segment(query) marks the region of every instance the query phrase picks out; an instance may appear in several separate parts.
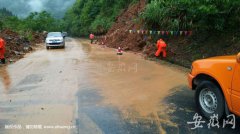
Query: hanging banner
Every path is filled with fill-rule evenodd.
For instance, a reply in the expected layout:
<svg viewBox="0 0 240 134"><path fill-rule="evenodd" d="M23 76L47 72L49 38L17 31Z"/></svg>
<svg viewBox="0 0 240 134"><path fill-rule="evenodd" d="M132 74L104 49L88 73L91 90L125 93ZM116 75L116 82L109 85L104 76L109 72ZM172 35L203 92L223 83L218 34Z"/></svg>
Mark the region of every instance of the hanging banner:
<svg viewBox="0 0 240 134"><path fill-rule="evenodd" d="M140 30L132 29L134 30L129 30L129 33L132 34L132 33L135 34L144 34L149 35L147 34L152 35L157 35L155 34L159 35L163 35L162 36L166 35L173 36L178 36L178 35L182 36L182 35L186 36L190 36L192 35L192 31L165 31L149 30ZM118 33L116 30L113 34L112 32L113 35L109 35L112 36Z"/></svg>
<svg viewBox="0 0 240 134"><path fill-rule="evenodd" d="M175 34L177 36L179 32L180 31L175 31L174 35Z"/></svg>
<svg viewBox="0 0 240 134"><path fill-rule="evenodd" d="M153 31L151 29L149 33L151 34L149 35L152 35Z"/></svg>
<svg viewBox="0 0 240 134"><path fill-rule="evenodd" d="M169 35L169 33L170 32L166 31L166 35Z"/></svg>
<svg viewBox="0 0 240 134"><path fill-rule="evenodd" d="M180 35L183 35L183 31L180 31Z"/></svg>
<svg viewBox="0 0 240 134"><path fill-rule="evenodd" d="M189 36L193 35L192 34L192 31L189 31Z"/></svg>
<svg viewBox="0 0 240 134"><path fill-rule="evenodd" d="M148 34L148 30L147 31L146 29L145 34Z"/></svg>
<svg viewBox="0 0 240 134"><path fill-rule="evenodd" d="M161 31L161 34L164 35L165 33L165 31Z"/></svg>

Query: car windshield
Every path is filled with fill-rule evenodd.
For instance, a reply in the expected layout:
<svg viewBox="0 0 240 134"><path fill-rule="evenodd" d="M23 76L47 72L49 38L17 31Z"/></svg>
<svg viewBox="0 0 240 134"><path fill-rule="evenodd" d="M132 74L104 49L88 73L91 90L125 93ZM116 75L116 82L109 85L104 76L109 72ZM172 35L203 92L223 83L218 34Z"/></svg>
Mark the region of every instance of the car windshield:
<svg viewBox="0 0 240 134"><path fill-rule="evenodd" d="M48 36L46 37L62 37L62 34L59 32L51 32L53 33L48 33Z"/></svg>

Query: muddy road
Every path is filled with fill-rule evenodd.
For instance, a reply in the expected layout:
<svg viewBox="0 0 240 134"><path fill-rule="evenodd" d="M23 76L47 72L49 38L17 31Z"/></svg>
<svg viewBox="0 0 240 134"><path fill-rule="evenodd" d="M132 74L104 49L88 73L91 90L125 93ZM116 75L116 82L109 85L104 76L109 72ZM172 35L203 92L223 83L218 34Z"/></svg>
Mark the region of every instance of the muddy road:
<svg viewBox="0 0 240 134"><path fill-rule="evenodd" d="M237 133L240 131L238 125L234 131L231 127L224 129L208 128L206 123L203 128L192 130L193 126L186 123L191 122L196 112L196 108L194 102L194 92L190 91L187 87L186 75L187 71L183 69L164 62L158 63L151 61L145 60L139 55L130 53L126 53L122 56L117 56L115 50L98 46L90 46L87 40L68 38L65 49L55 49L47 50L43 48L28 55L19 61L6 67L1 67L0 72L0 133L18 134L35 133L40 134L44 133L51 134L100 134L104 133L109 134L151 134L178 133L182 134L195 133Z"/></svg>

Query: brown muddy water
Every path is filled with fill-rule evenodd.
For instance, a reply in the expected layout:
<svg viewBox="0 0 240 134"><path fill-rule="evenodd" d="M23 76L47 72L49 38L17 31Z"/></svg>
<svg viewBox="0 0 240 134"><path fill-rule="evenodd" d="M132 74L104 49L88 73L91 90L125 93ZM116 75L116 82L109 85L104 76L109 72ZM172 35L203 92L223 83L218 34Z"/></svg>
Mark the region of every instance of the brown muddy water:
<svg viewBox="0 0 240 134"><path fill-rule="evenodd" d="M130 53L126 53L122 56L117 56L115 51L112 49L97 47L93 47L89 58L90 58L92 62L91 66L96 66L95 70L90 72L92 81L94 79L94 84L99 86L102 90L100 91L101 95L105 97L103 103L107 105L112 105L120 110L124 117L125 118L129 119L133 122L137 122L138 118L148 118L149 120L153 120L157 122L161 132L165 132L163 128L161 128L161 122L170 125L177 126L177 124L172 123L166 113L166 112L170 112L167 106L163 103L163 99L167 96L171 94L171 90L177 87L183 86L187 84L186 77L186 72L180 71L179 68L168 66L164 62L157 64L156 62L144 60L140 55ZM158 118L160 114L161 118Z"/></svg>
<svg viewBox="0 0 240 134"><path fill-rule="evenodd" d="M89 45L89 41L84 39L79 39L67 38L66 49L53 49L47 50L43 48L27 55L16 63L0 68L0 133L18 133L22 134L31 133L65 134L69 133L78 134L93 134L104 133L108 134L145 133L193 133L186 122L191 120L195 112L192 92L187 89L186 72L182 68L163 62L157 63L153 61L144 60L140 54L125 53L121 56L116 56L116 50L94 45Z"/></svg>

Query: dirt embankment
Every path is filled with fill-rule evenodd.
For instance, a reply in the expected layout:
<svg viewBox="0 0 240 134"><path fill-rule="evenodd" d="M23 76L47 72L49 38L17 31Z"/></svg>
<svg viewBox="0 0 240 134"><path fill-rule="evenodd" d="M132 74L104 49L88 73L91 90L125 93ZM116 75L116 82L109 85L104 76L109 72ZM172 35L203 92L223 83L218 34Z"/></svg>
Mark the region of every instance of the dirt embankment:
<svg viewBox="0 0 240 134"><path fill-rule="evenodd" d="M34 46L36 46L36 44L39 44L44 42L45 35L42 33L35 33L37 32L29 33L30 35L31 33L31 41L26 37L19 34L10 30L4 30L0 32L0 37L4 39L6 42L6 51L5 56L7 60L11 62L21 58L27 53L33 50Z"/></svg>
<svg viewBox="0 0 240 134"><path fill-rule="evenodd" d="M117 48L117 47L121 47L125 50L137 51L141 51L142 49L146 44L146 43L144 40L144 36L139 34L128 34L128 31L132 29L141 29L143 25L134 23L139 17L139 14L144 10L145 6L145 0L140 0L140 2L134 5L132 5L116 18L116 22L108 32L106 35L107 36L107 40L106 42L107 46Z"/></svg>
<svg viewBox="0 0 240 134"><path fill-rule="evenodd" d="M135 30L135 34L130 34L128 30L148 29L145 26L143 21L139 18L140 13L144 10L145 6L145 0L141 0L136 4L132 5L127 9L123 11L123 13L118 16L115 23L106 35L107 37L106 45L113 48L122 47L126 51L128 50L136 52L141 52L147 57L155 57L154 54L157 49L155 45L157 39L162 38L167 42L168 46L167 51L169 56L165 60L187 67L191 66L192 61L199 59L215 56L222 55L234 55L238 53L240 49L240 31L236 33L231 31L222 33L214 33L211 31L207 32L195 31L193 30L192 36L172 36L170 35L166 36L145 34L138 34Z"/></svg>

